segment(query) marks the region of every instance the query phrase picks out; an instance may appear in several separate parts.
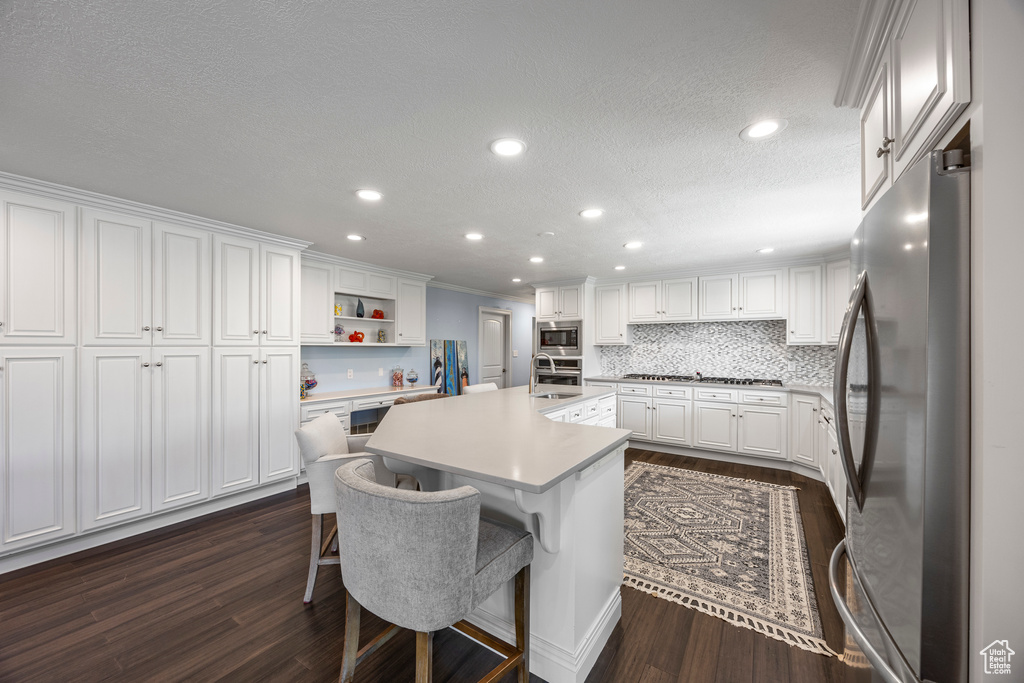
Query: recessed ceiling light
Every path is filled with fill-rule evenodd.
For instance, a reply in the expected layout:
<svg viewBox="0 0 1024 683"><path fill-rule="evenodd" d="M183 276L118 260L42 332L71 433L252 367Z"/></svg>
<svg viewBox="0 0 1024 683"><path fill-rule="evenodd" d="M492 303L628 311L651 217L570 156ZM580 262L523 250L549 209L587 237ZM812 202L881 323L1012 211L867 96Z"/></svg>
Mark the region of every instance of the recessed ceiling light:
<svg viewBox="0 0 1024 683"><path fill-rule="evenodd" d="M771 253L775 250L774 249L773 247L767 247L756 250L756 253L765 254Z"/></svg>
<svg viewBox="0 0 1024 683"><path fill-rule="evenodd" d="M632 241L624 244L623 246L628 249L637 249L641 247L643 243L638 241Z"/></svg>
<svg viewBox="0 0 1024 683"><path fill-rule="evenodd" d="M383 195L379 191L368 189L361 189L356 192L357 197L366 201L373 201L373 202L381 200Z"/></svg>
<svg viewBox="0 0 1024 683"><path fill-rule="evenodd" d="M521 278L512 278L512 280L510 280L514 283L518 283L521 282Z"/></svg>
<svg viewBox="0 0 1024 683"><path fill-rule="evenodd" d="M365 237L355 234L349 234L348 236L347 234L347 239L353 241L361 241L365 240Z"/></svg>
<svg viewBox="0 0 1024 683"><path fill-rule="evenodd" d="M529 258L530 262L535 263L540 263L544 261L543 257L542 257L537 256Z"/></svg>
<svg viewBox="0 0 1024 683"><path fill-rule="evenodd" d="M617 270L624 270L625 268L625 266L621 266L615 266L614 269Z"/></svg>
<svg viewBox="0 0 1024 683"><path fill-rule="evenodd" d="M601 216L605 212L599 208L589 208L583 210L579 212L579 215L584 218L596 218Z"/></svg>
<svg viewBox="0 0 1024 683"><path fill-rule="evenodd" d="M504 138L493 141L489 147L493 153L499 156L516 156L522 153L526 147L525 143L519 140L511 138Z"/></svg>
<svg viewBox="0 0 1024 683"><path fill-rule="evenodd" d="M483 235L478 233L469 233L465 235L466 239L475 241L483 239Z"/></svg>
<svg viewBox="0 0 1024 683"><path fill-rule="evenodd" d="M740 132L739 137L746 141L753 141L765 139L778 133L785 129L788 123L786 119L768 119L749 125Z"/></svg>

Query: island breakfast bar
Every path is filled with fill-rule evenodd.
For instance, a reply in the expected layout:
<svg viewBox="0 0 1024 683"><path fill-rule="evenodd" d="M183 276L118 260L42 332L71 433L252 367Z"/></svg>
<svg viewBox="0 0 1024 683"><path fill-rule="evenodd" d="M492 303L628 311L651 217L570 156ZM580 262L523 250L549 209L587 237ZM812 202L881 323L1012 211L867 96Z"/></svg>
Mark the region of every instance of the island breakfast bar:
<svg viewBox="0 0 1024 683"><path fill-rule="evenodd" d="M469 484L480 491L483 515L529 530L536 537L531 586L531 672L551 683L583 683L621 615L620 589L623 566L623 458L629 430L557 421L549 418L615 395L607 387L556 387L560 398L542 398L521 387L392 407L366 445L366 450L381 455L390 470L415 475L424 490L443 490ZM514 639L511 583L484 602L468 620L504 638Z"/></svg>

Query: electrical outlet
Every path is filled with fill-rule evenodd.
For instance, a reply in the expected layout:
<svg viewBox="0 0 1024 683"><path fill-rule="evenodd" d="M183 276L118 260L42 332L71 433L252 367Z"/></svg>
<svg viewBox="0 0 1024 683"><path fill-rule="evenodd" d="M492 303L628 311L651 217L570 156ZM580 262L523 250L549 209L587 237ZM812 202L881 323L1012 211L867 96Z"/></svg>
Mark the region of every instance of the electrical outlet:
<svg viewBox="0 0 1024 683"><path fill-rule="evenodd" d="M384 373L384 369L383 368L379 368L379 373L378 373L380 377L383 377Z"/></svg>
<svg viewBox="0 0 1024 683"><path fill-rule="evenodd" d="M512 356L515 358L519 357L518 356L518 350L513 350L512 352Z"/></svg>
<svg viewBox="0 0 1024 683"><path fill-rule="evenodd" d="M789 361L788 364L788 371L791 372L795 372L796 370L796 362L794 361Z"/></svg>
<svg viewBox="0 0 1024 683"><path fill-rule="evenodd" d="M353 379L354 374L352 369L348 369L347 372L347 378L349 379Z"/></svg>

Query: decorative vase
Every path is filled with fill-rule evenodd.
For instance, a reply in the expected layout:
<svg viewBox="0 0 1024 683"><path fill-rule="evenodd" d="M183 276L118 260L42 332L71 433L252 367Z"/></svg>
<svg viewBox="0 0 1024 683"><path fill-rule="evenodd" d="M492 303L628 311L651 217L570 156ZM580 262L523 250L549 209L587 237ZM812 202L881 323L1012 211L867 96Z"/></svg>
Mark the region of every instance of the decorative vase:
<svg viewBox="0 0 1024 683"><path fill-rule="evenodd" d="M363 303L360 298L358 300L356 312L356 317L363 318L365 312Z"/></svg>
<svg viewBox="0 0 1024 683"><path fill-rule="evenodd" d="M403 387L403 370L400 366L396 365L392 370L392 387Z"/></svg>
<svg viewBox="0 0 1024 683"><path fill-rule="evenodd" d="M309 368L307 363L303 363L300 374L300 397L305 398L309 395L309 391L317 386L317 381L314 373Z"/></svg>
<svg viewBox="0 0 1024 683"><path fill-rule="evenodd" d="M382 344L387 343L386 334L386 330L380 328L377 333L377 342Z"/></svg>
<svg viewBox="0 0 1024 683"><path fill-rule="evenodd" d="M418 373L414 369L410 369L405 378L408 383L412 386L414 386L418 380Z"/></svg>

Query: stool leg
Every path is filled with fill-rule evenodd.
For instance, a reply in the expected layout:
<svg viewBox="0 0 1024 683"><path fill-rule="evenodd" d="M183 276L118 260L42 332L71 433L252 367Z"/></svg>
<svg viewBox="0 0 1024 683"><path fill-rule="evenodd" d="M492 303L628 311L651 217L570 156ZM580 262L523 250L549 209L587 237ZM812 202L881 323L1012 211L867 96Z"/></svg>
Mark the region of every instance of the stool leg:
<svg viewBox="0 0 1024 683"><path fill-rule="evenodd" d="M303 601L306 604L310 603L318 571L323 524L323 515L317 514L312 516L312 543L309 570L306 590Z"/></svg>
<svg viewBox="0 0 1024 683"><path fill-rule="evenodd" d="M416 639L417 648L416 661L416 683L432 683L432 648L433 632L416 632Z"/></svg>
<svg viewBox="0 0 1024 683"><path fill-rule="evenodd" d="M518 683L528 683L529 677L529 648L530 626L530 565L526 565L515 576L515 616L516 648L522 652L522 659L518 669Z"/></svg>
<svg viewBox="0 0 1024 683"><path fill-rule="evenodd" d="M360 626L360 605L346 589L346 617L344 638L343 655L339 683L352 683L358 655L358 645Z"/></svg>

